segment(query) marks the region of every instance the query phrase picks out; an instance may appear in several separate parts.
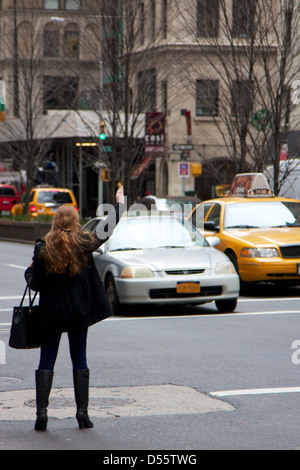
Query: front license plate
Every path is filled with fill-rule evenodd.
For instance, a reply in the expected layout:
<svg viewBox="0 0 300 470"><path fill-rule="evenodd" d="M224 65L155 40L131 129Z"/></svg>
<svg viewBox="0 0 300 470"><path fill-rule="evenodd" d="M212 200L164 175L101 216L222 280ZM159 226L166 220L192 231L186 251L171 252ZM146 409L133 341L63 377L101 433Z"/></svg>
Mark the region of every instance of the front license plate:
<svg viewBox="0 0 300 470"><path fill-rule="evenodd" d="M178 282L177 285L177 293L185 294L186 293L200 293L200 282Z"/></svg>
<svg viewBox="0 0 300 470"><path fill-rule="evenodd" d="M299 275L300 277L300 263L297 263L297 275Z"/></svg>

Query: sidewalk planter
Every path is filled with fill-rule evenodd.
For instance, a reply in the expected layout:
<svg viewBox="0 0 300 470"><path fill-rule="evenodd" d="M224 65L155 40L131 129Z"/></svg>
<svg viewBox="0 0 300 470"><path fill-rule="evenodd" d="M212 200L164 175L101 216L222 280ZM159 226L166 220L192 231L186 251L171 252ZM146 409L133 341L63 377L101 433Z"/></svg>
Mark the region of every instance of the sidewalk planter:
<svg viewBox="0 0 300 470"><path fill-rule="evenodd" d="M42 238L47 234L51 227L51 223L39 222L27 222L13 221L5 219L0 220L0 240L11 241L20 241L25 242L34 243L37 239Z"/></svg>

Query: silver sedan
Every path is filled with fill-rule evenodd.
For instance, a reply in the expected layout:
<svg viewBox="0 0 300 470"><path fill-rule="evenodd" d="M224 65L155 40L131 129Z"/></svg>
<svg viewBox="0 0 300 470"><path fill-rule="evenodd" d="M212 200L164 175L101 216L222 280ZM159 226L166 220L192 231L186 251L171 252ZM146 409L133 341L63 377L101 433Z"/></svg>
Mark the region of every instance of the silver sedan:
<svg viewBox="0 0 300 470"><path fill-rule="evenodd" d="M152 215L149 211L149 215L122 216L111 237L94 254L95 264L105 287L114 312L118 314L126 305L135 304L202 304L214 301L219 312L230 312L235 310L239 293L239 278L233 265L226 255L216 249L186 220L173 214L167 215ZM82 228L86 231L95 231L100 218L94 218Z"/></svg>

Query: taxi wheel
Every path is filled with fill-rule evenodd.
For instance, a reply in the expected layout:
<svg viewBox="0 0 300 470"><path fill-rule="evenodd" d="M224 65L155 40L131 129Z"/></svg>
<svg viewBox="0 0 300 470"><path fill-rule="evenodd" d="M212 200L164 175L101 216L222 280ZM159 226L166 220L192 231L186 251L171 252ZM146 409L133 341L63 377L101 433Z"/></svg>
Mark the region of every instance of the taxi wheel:
<svg viewBox="0 0 300 470"><path fill-rule="evenodd" d="M232 312L234 311L237 305L237 299L227 299L225 300L221 300L215 301L216 305L217 308L220 313L223 313L228 312L226 313Z"/></svg>
<svg viewBox="0 0 300 470"><path fill-rule="evenodd" d="M236 255L231 251L227 251L229 252L225 252L225 253L230 260L234 266L236 270L237 274L239 274L239 271L237 259Z"/></svg>
<svg viewBox="0 0 300 470"><path fill-rule="evenodd" d="M120 304L115 284L113 277L110 273L107 278L105 283L105 287L110 304L114 314L116 314L120 312L121 308L121 304Z"/></svg>

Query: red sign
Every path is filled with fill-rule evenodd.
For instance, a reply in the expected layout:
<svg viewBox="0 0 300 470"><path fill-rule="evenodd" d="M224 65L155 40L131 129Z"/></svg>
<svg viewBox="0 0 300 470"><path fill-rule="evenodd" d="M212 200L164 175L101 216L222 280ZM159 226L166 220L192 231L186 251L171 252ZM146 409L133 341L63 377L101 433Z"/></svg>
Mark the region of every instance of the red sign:
<svg viewBox="0 0 300 470"><path fill-rule="evenodd" d="M189 177L190 175L190 164L187 162L180 162L179 165L179 176L182 177Z"/></svg>
<svg viewBox="0 0 300 470"><path fill-rule="evenodd" d="M165 113L159 112L145 112L145 155L160 156L165 153Z"/></svg>

